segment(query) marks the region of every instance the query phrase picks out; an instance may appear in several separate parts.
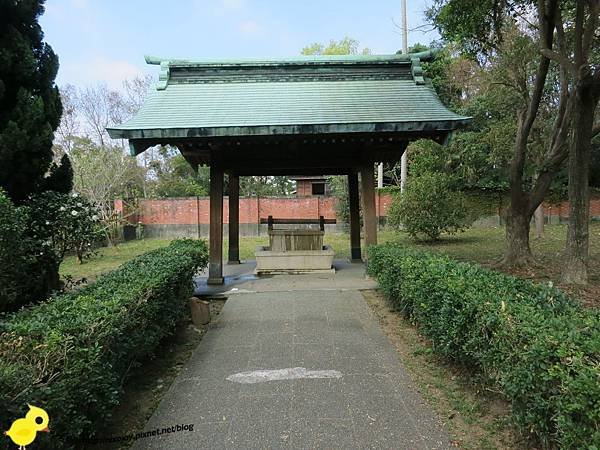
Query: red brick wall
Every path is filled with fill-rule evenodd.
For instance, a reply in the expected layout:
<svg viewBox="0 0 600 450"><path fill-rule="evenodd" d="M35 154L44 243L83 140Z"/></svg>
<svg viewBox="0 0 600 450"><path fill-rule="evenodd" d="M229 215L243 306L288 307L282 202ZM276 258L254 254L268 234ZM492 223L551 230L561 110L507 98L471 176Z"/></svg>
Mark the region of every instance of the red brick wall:
<svg viewBox="0 0 600 450"><path fill-rule="evenodd" d="M115 209L124 215L130 223L140 222L144 224L209 224L209 200L206 196L199 198L174 198L154 200L140 200L137 212L129 210L127 204L121 200L115 200ZM266 218L270 215L276 218L318 218L321 214L326 218L336 218L334 197L259 198L240 198L240 223L258 224L260 218ZM383 193L376 196L376 214L381 217L385 217L392 200L391 194ZM566 202L558 205L545 205L545 216L554 216L569 217L569 206ZM590 206L590 215L600 217L600 199L593 199ZM224 222L228 224L228 197L224 201Z"/></svg>
<svg viewBox="0 0 600 450"><path fill-rule="evenodd" d="M570 202L564 202L557 205L555 204L544 204L545 215L548 216L550 215L564 217L569 217ZM590 202L590 217L600 217L600 199L591 199Z"/></svg>
<svg viewBox="0 0 600 450"><path fill-rule="evenodd" d="M115 200L115 209L124 215L128 216L128 221L132 223L140 222L144 224L180 224L184 225L201 224L209 224L209 200L206 196L199 198L175 198L151 200L140 200L138 206L137 213L133 214L122 200ZM335 199L331 197L277 198L240 198L240 223L258 223L260 218L266 218L270 215L276 218L317 218L322 215L326 218L331 219L336 218L335 209ZM228 198L224 197L224 223L228 223Z"/></svg>

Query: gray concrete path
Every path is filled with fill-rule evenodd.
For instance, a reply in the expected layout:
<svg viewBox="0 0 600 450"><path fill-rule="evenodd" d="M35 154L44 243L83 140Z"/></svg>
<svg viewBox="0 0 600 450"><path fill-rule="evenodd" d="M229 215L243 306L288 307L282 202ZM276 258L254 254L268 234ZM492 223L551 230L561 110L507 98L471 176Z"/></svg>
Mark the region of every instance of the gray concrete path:
<svg viewBox="0 0 600 450"><path fill-rule="evenodd" d="M340 264L340 269L335 275L283 276L257 280L249 276L236 284L232 278L244 276L239 266L226 287L228 299L220 316L208 332L146 426L146 432L173 426L193 424L193 431L177 431L136 440L133 449L297 449L449 449L449 440L438 419L420 397L389 342L363 299L359 289L373 287L373 282L365 278L362 266ZM246 372L303 367L300 375L321 370L336 378L301 378L246 384L227 380L231 375Z"/></svg>

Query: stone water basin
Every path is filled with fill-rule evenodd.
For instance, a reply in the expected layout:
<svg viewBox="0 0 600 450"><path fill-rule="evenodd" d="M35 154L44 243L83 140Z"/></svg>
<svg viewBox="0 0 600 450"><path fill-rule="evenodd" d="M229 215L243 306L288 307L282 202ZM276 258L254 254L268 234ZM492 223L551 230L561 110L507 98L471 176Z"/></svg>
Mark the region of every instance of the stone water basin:
<svg viewBox="0 0 600 450"><path fill-rule="evenodd" d="M258 274L297 273L334 272L332 265L335 252L330 246L323 246L324 231L309 229L271 229L269 233L270 246L258 246L255 254L257 263L255 272Z"/></svg>

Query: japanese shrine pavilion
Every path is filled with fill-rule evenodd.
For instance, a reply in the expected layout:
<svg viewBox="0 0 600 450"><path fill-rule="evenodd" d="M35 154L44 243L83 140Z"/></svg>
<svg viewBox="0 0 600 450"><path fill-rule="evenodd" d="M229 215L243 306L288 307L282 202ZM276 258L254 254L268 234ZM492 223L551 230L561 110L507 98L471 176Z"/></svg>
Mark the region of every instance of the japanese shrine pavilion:
<svg viewBox="0 0 600 450"><path fill-rule="evenodd" d="M451 112L441 103L430 84L424 79L421 63L435 57L431 51L406 55L372 56L311 56L286 59L234 60L183 60L146 57L147 64L161 65L159 81L135 116L123 124L108 128L111 138L128 139L132 155L137 155L155 145L175 146L195 169L200 165L210 165L210 247L209 284L222 284L223 194L224 173L229 176L229 263L239 262L239 176L262 175L348 175L351 249L352 260L361 260L359 205L359 173L361 187L365 246L377 243L374 180L374 162L398 162L410 141L425 137L444 143L452 131L466 125L471 119Z"/></svg>

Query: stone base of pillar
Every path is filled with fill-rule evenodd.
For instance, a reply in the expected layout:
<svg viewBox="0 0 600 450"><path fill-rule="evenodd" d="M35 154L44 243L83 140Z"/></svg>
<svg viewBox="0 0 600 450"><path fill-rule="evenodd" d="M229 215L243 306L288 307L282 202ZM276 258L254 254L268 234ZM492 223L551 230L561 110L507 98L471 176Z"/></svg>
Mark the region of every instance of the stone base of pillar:
<svg viewBox="0 0 600 450"><path fill-rule="evenodd" d="M362 263L361 249L359 248L355 248L351 249L351 256L350 261L353 263Z"/></svg>

